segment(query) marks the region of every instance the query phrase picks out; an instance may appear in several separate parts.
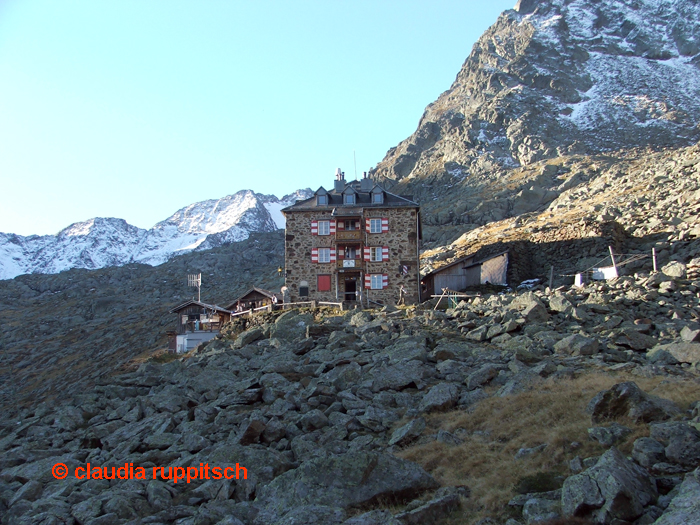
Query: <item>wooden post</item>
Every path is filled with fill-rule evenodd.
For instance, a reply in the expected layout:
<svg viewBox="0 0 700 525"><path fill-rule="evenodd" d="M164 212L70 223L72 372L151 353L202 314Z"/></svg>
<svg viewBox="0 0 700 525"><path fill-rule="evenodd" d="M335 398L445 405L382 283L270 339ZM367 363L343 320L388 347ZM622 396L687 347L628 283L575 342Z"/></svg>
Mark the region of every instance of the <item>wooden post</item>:
<svg viewBox="0 0 700 525"><path fill-rule="evenodd" d="M652 247L652 253L653 271L656 272L657 272L657 265L656 252L654 247Z"/></svg>
<svg viewBox="0 0 700 525"><path fill-rule="evenodd" d="M552 265L550 268L549 285L550 291L551 291L553 287L553 283L554 269Z"/></svg>
<svg viewBox="0 0 700 525"><path fill-rule="evenodd" d="M448 289L447 288L443 288L443 292L439 299L434 308L434 310L436 310L442 299L445 295L446 294Z"/></svg>
<svg viewBox="0 0 700 525"><path fill-rule="evenodd" d="M618 272L615 259L613 250L611 246L609 246L609 250L612 262L612 264L615 270L615 274L619 276Z"/></svg>

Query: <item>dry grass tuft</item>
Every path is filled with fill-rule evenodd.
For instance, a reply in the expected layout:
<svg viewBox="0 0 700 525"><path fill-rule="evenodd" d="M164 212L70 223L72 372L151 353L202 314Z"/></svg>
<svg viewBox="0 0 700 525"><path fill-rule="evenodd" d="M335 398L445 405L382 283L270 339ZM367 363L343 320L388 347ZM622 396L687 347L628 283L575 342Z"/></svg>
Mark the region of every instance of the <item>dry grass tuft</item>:
<svg viewBox="0 0 700 525"><path fill-rule="evenodd" d="M513 515L506 503L515 496L515 485L522 481L533 482L525 478L541 473L540 479L560 479L571 474L567 463L576 456L584 458L602 454L606 449L588 438L587 429L593 426L585 408L595 394L623 381L635 381L644 391L672 400L686 410L692 401L700 400L700 384L674 379L632 377L624 374L589 373L572 380L545 381L531 391L507 397L494 397L484 400L468 411L456 411L428 416L427 434L442 429L449 431L465 440L463 444L452 446L435 441L406 448L397 455L419 463L443 485L467 485L471 490L471 496L466 502L459 517L448 519L445 524L472 523L486 516L504 519ZM621 419L617 421L633 429L633 433L617 446L624 452L629 453L636 438L648 435L648 426ZM547 450L516 460L515 456L519 449L533 447L547 443Z"/></svg>

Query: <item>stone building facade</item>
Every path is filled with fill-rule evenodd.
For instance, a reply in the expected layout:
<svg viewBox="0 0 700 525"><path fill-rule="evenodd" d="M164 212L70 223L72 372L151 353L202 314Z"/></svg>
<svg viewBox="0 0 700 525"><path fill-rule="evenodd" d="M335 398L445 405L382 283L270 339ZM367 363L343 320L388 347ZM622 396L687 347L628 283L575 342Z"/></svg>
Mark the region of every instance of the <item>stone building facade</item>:
<svg viewBox="0 0 700 525"><path fill-rule="evenodd" d="M396 304L402 296L406 303L417 303L420 299L419 253L421 233L419 205L410 198L390 193L367 177L359 181L346 182L342 173L338 170L334 187L330 192L322 187L309 199L297 203L282 210L286 219L285 256L285 285L287 289L285 300L289 302L316 301L359 303L364 307L380 304Z"/></svg>

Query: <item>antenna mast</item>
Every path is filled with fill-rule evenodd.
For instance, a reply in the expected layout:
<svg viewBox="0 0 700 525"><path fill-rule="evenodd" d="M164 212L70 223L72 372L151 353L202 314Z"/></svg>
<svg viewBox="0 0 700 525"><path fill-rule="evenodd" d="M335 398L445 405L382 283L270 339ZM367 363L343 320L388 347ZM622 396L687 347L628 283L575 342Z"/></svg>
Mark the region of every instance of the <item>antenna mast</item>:
<svg viewBox="0 0 700 525"><path fill-rule="evenodd" d="M355 150L353 150L354 168L355 181L356 179L357 181L357 174L356 163L356 159Z"/></svg>
<svg viewBox="0 0 700 525"><path fill-rule="evenodd" d="M198 302L201 302L201 273L197 274L188 275L188 287L197 287L197 298Z"/></svg>

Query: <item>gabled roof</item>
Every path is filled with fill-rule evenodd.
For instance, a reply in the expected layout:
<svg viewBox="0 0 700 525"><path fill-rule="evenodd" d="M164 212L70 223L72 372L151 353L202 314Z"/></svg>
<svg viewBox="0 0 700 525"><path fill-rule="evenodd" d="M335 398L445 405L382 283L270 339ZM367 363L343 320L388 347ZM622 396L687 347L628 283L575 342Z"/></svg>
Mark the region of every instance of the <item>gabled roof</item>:
<svg viewBox="0 0 700 525"><path fill-rule="evenodd" d="M366 208L420 208L419 204L411 199L411 197L398 195L388 191L380 185L375 184L371 190L367 191L361 191L361 181L352 181L345 184L343 189L340 193L334 189L326 192L328 196L328 203L324 205L317 204L316 194L309 199L298 201L296 203L281 210L284 213L298 211L308 211L317 210L330 211L334 208L338 208L339 214L346 215L340 211L343 207ZM343 193L355 193L355 204L344 204L343 199ZM378 191L382 191L384 195L383 203L372 203L372 194Z"/></svg>
<svg viewBox="0 0 700 525"><path fill-rule="evenodd" d="M446 265L440 267L430 272L422 277L427 277L441 272L456 265L464 263L466 261L474 258L474 255L470 255L456 260ZM470 263L465 265L465 269L466 268L482 264L487 261L495 258L509 253L509 250L507 250L502 252L496 253L475 261L471 261Z"/></svg>
<svg viewBox="0 0 700 525"><path fill-rule="evenodd" d="M218 306L205 303L191 299L175 307L168 312L175 313L189 306L194 305L200 306L204 308L224 313L231 313L230 311L224 308Z"/></svg>
<svg viewBox="0 0 700 525"><path fill-rule="evenodd" d="M245 297L254 292L257 292L272 299L273 297L277 297L278 300L281 300L281 295L256 287L252 287L243 294L231 302L227 307L228 309L232 310L239 301L243 301Z"/></svg>

